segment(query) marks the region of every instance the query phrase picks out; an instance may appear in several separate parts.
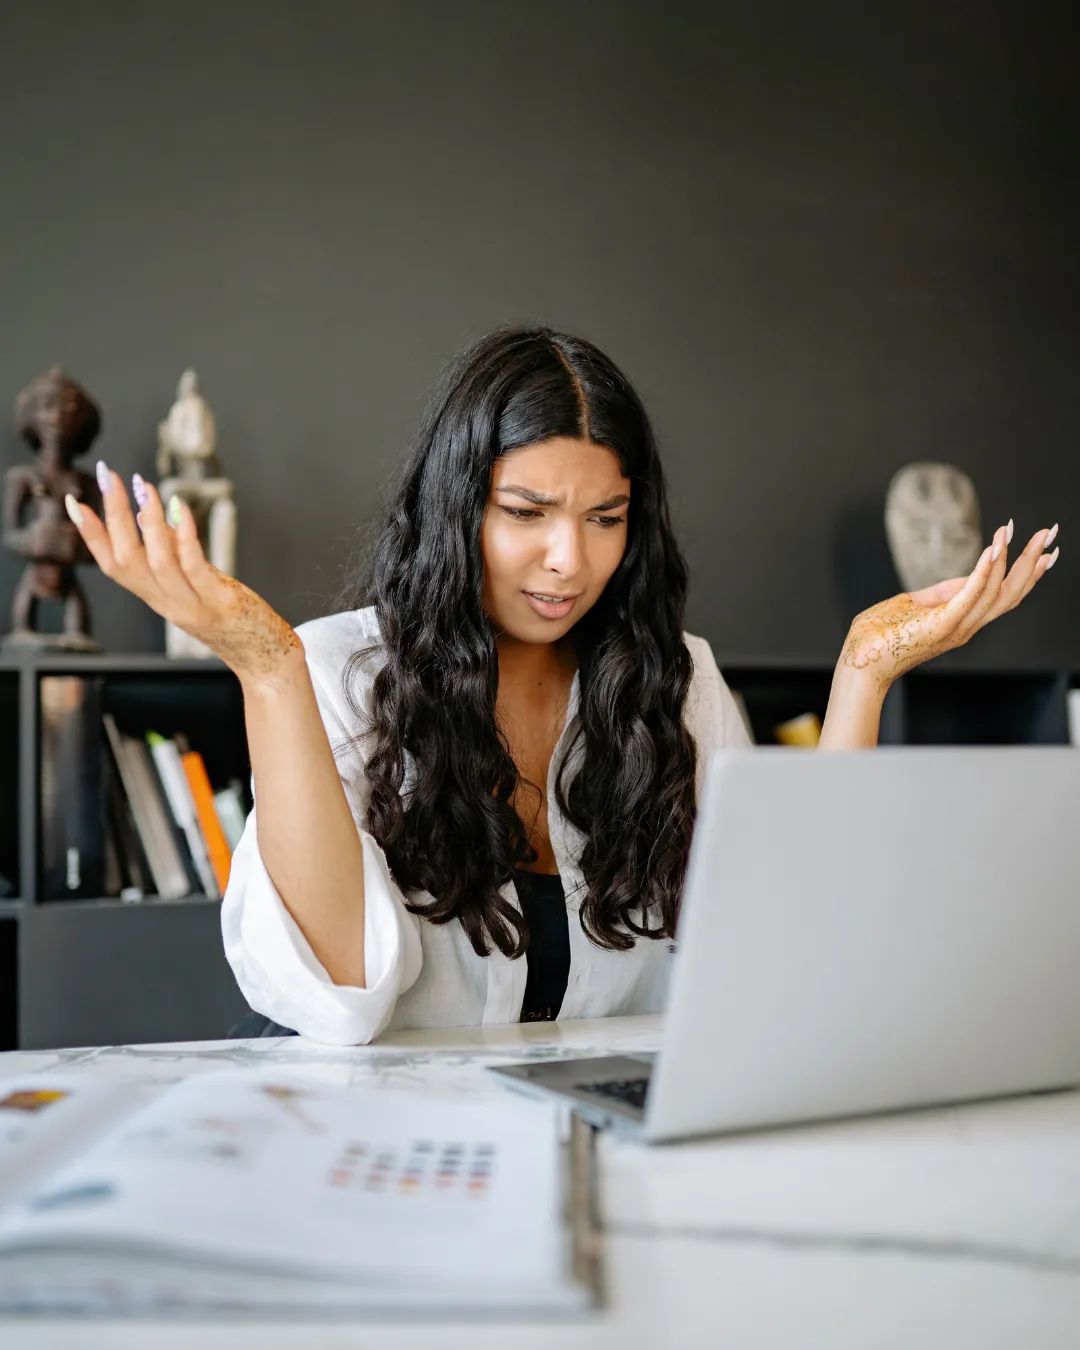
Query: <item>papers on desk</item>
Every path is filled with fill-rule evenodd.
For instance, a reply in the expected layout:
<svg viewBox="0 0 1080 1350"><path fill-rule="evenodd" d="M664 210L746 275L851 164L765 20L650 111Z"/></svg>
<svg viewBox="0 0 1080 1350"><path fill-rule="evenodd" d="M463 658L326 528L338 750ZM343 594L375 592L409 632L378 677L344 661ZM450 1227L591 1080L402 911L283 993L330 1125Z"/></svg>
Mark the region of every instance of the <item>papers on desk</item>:
<svg viewBox="0 0 1080 1350"><path fill-rule="evenodd" d="M594 1296L575 1259L573 1230L564 1222L567 1178L557 1110L540 1103L428 1101L412 1095L340 1089L262 1070L203 1074L178 1083L147 1103L93 1081L44 1076L0 1082L0 1312L131 1313L277 1312L310 1314L495 1312L513 1316L571 1312L588 1306Z"/></svg>

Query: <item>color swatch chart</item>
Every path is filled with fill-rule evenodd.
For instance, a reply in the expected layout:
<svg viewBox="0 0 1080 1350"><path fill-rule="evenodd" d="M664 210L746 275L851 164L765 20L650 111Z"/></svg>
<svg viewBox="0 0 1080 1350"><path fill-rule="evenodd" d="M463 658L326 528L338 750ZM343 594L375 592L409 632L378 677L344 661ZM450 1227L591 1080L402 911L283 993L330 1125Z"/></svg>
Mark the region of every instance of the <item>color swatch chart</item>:
<svg viewBox="0 0 1080 1350"><path fill-rule="evenodd" d="M484 1142L470 1143L417 1139L405 1147L377 1145L364 1141L351 1141L346 1144L330 1172L329 1184L336 1189L357 1189L374 1194L406 1196L413 1195L485 1198L491 1184L497 1153L496 1145Z"/></svg>

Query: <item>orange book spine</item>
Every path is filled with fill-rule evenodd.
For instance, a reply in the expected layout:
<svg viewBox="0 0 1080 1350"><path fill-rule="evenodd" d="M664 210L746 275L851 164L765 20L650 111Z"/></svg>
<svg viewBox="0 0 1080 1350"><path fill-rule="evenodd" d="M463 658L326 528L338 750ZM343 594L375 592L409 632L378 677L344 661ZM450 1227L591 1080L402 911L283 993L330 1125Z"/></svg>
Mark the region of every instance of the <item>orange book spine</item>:
<svg viewBox="0 0 1080 1350"><path fill-rule="evenodd" d="M198 821L205 841L210 862L220 890L224 894L228 882L231 864L231 853L214 806L212 789L201 754L196 751L188 751L181 756L183 765L195 804Z"/></svg>

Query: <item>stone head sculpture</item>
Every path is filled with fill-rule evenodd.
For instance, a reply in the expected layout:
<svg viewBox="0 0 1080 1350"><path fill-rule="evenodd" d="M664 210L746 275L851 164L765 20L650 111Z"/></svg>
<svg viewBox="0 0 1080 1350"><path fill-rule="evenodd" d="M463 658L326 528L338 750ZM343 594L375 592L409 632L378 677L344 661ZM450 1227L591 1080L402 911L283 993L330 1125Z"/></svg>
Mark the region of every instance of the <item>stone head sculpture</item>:
<svg viewBox="0 0 1080 1350"><path fill-rule="evenodd" d="M953 577L966 575L973 567L982 549L979 505L973 481L956 466L938 463L911 463L895 473L887 491L885 509L885 529L894 564L905 590L916 591Z"/></svg>

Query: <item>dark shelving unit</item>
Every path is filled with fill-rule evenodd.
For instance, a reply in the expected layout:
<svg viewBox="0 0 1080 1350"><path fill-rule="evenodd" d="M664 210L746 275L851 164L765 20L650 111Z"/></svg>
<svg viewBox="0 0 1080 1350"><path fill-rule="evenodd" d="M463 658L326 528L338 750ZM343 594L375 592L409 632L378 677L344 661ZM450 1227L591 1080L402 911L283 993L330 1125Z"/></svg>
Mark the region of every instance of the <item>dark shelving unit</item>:
<svg viewBox="0 0 1080 1350"><path fill-rule="evenodd" d="M153 896L133 902L105 896L80 900L43 899L40 872L40 681L45 675L72 675L100 679L104 706L126 733L139 737L152 728L167 736L183 733L203 757L215 788L237 779L247 788L250 776L240 686L230 670L217 660L176 660L156 655L24 654L0 655L0 876L13 876L13 893L0 898L0 1049L218 1038L246 1009L222 952L219 903L199 894L169 902Z"/></svg>
<svg viewBox="0 0 1080 1350"><path fill-rule="evenodd" d="M240 686L229 670L217 661L175 661L163 656L26 656L0 656L0 875L9 878L9 893L0 897L0 1049L217 1038L246 1010L222 952L219 903L198 895L172 902L153 898L133 903L109 898L43 901L39 881L39 792L40 680L46 673L100 677L105 708L130 735L184 733L203 756L215 788L237 778L247 787L249 771ZM1051 670L977 671L935 663L903 678L890 692L882 714L881 744L1060 744L1068 742L1067 691L1080 687L1080 673ZM832 665L752 659L721 662L726 681L743 696L758 744L772 744L775 724L812 710L824 719L832 678Z"/></svg>
<svg viewBox="0 0 1080 1350"><path fill-rule="evenodd" d="M879 740L880 744L957 745L1068 744L1067 693L1080 679L1067 672L1038 670L988 671L944 667L934 663L903 676L890 690L883 706ZM824 721L834 668L824 664L793 667L755 661L723 663L722 671L729 686L742 695L757 744L776 745L773 729L777 724L811 711Z"/></svg>

